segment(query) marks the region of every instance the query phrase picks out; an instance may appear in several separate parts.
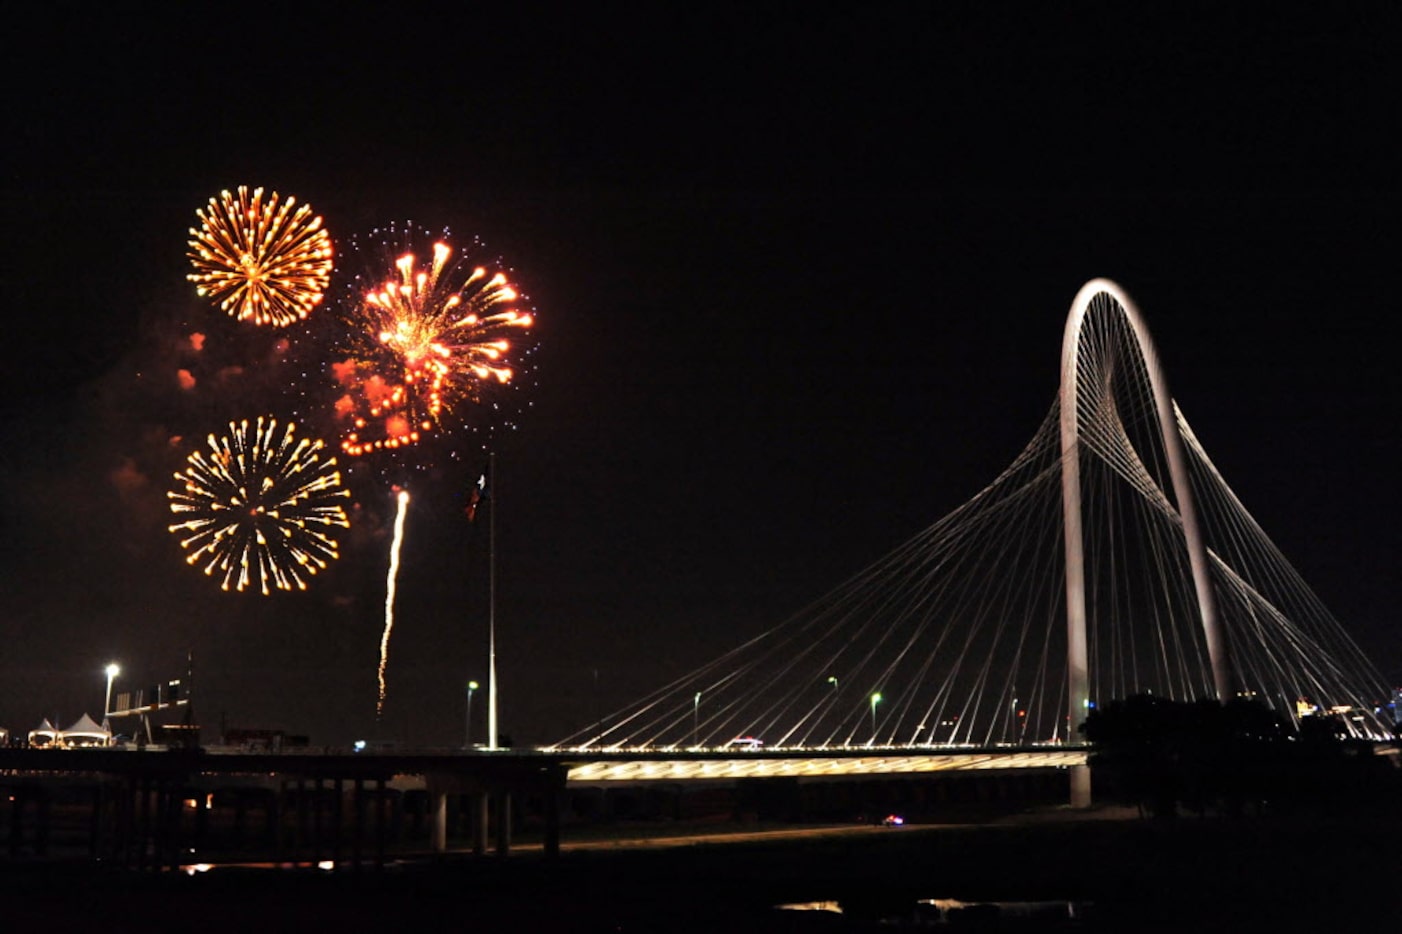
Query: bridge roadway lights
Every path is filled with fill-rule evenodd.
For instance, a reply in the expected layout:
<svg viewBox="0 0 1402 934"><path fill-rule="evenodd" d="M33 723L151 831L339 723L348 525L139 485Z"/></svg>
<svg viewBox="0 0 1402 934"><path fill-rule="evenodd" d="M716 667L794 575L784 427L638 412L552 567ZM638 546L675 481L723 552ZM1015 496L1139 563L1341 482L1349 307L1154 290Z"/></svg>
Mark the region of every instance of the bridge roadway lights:
<svg viewBox="0 0 1402 934"><path fill-rule="evenodd" d="M568 761L568 782L573 783L699 780L731 780L750 778L869 776L955 771L1048 768L1068 769L1087 764L1086 749L1057 745L1044 747L894 748L873 750L866 747L732 752L669 752L662 750L577 751Z"/></svg>

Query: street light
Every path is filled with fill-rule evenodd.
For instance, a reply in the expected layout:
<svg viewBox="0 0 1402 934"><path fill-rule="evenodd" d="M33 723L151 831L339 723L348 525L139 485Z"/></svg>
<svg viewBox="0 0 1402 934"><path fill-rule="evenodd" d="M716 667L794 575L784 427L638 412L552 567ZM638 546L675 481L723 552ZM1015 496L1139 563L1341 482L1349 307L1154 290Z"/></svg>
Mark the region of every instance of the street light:
<svg viewBox="0 0 1402 934"><path fill-rule="evenodd" d="M120 672L120 667L115 663L110 663L105 667L106 681L106 690L104 704L104 719L109 718L111 711L111 699L112 685L115 678Z"/></svg>
<svg viewBox="0 0 1402 934"><path fill-rule="evenodd" d="M471 749L470 737L471 727L471 713L473 692L480 686L477 681L473 680L468 682L467 687L467 699L465 720L464 749Z"/></svg>
<svg viewBox="0 0 1402 934"><path fill-rule="evenodd" d="M877 722L877 705L882 701L882 695L878 692L872 694L870 701L871 703L872 725L872 742L874 743L876 738Z"/></svg>

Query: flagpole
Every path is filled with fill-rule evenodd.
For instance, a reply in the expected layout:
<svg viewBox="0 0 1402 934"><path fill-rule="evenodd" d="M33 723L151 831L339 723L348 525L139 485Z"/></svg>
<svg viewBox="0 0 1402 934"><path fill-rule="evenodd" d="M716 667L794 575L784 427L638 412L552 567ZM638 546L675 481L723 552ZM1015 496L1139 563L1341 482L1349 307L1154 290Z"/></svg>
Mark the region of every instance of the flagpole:
<svg viewBox="0 0 1402 934"><path fill-rule="evenodd" d="M487 489L491 500L487 504L488 517L489 605L489 659L488 682L488 750L498 750L498 694L496 674L495 623L495 599L496 583L495 560L495 507L497 492L495 485L495 452L488 452Z"/></svg>

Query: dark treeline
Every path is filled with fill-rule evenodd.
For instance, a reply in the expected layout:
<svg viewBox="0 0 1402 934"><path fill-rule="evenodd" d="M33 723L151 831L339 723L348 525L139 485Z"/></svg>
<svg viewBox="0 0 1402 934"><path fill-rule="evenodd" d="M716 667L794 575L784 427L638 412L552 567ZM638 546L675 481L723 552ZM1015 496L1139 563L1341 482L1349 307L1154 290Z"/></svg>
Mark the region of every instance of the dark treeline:
<svg viewBox="0 0 1402 934"><path fill-rule="evenodd" d="M1378 755L1376 743L1349 739L1332 716L1303 717L1298 728L1259 701L1238 698L1224 704L1213 700L1178 702L1150 695L1138 695L1108 703L1090 712L1083 729L1094 749L1090 761L1096 799L1137 806L1145 815L1167 819L1182 813L1228 815L1340 815L1378 809L1394 811L1402 800L1402 771L1386 756Z"/></svg>

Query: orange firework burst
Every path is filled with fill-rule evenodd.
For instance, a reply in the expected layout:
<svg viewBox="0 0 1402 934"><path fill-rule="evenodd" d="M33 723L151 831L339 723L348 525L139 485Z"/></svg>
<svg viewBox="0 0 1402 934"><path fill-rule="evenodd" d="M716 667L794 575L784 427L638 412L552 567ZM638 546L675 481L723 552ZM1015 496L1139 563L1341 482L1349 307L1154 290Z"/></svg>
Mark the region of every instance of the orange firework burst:
<svg viewBox="0 0 1402 934"><path fill-rule="evenodd" d="M172 512L182 519L168 528L181 536L189 564L203 562L206 575L222 574L222 589L258 587L266 596L272 587L282 590L306 589L306 579L338 556L338 545L330 533L349 524L340 501L350 495L343 489L335 458L326 456L322 440L296 439L293 424L281 429L273 418L259 418L251 431L248 420L229 424L229 436L208 438L209 450L190 453L185 470L174 475L181 486L167 493Z"/></svg>
<svg viewBox="0 0 1402 934"><path fill-rule="evenodd" d="M348 315L355 334L357 356L333 366L334 375L347 391L335 408L348 425L341 449L352 456L414 444L440 428L447 413L461 401L480 401L483 387L510 382L514 374L509 358L512 347L505 334L532 326L534 317L511 306L520 298L503 273L450 262L453 252L443 241L433 244L431 262L423 269L412 252L395 261L397 274L354 298Z"/></svg>
<svg viewBox="0 0 1402 934"><path fill-rule="evenodd" d="M202 223L200 230L190 228L189 256L196 271L187 276L196 283L198 294L218 301L220 308L239 320L281 327L302 319L322 300L332 267L332 244L319 216L312 217L310 205L297 206L295 197L282 202L276 192L264 203L262 187L251 192L241 185L236 196L225 190L218 199L211 198L207 211L196 211Z"/></svg>

